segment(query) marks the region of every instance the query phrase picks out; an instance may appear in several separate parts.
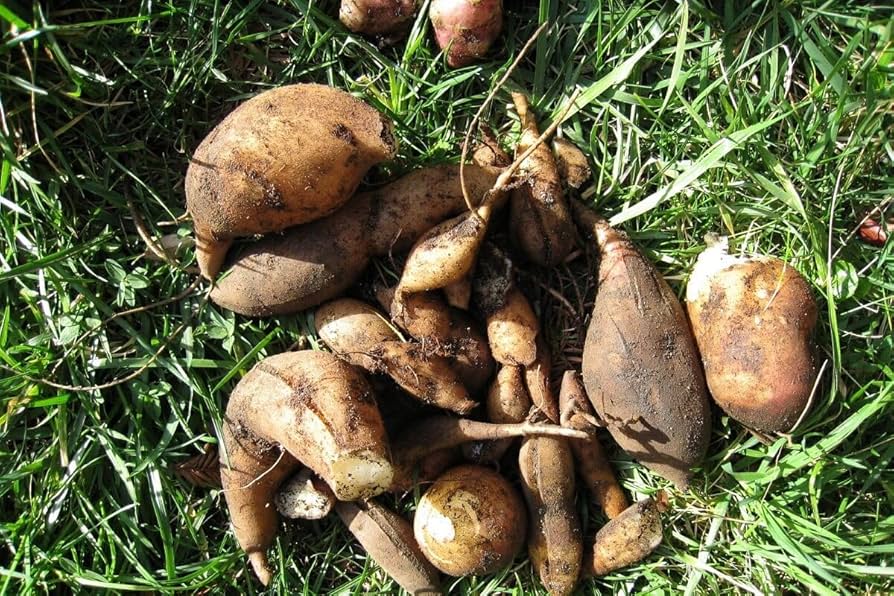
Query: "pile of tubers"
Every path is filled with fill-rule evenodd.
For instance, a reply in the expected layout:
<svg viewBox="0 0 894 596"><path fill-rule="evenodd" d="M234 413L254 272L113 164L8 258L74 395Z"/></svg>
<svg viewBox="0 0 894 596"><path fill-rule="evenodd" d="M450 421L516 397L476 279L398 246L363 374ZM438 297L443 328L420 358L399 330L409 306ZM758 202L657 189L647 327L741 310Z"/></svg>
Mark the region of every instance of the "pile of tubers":
<svg viewBox="0 0 894 596"><path fill-rule="evenodd" d="M755 430L787 432L803 414L817 377L811 334L818 313L808 283L779 258L730 256L725 239L716 239L699 258L686 291L688 313L658 271L627 236L567 194L589 178L586 156L565 140L545 145L525 95L512 94L522 127L514 162L492 138L476 152L472 164L423 167L377 189L355 192L370 168L397 155L393 125L370 106L342 91L319 85L299 84L264 92L235 109L201 142L187 171L186 200L194 224L200 273L213 281L212 301L246 316L285 314L313 308L317 334L330 351L304 350L264 357L240 380L229 400L220 439L220 479L237 541L265 586L274 577L266 556L283 516L318 520L334 510L379 566L408 592L440 593L440 575L488 574L510 564L526 543L532 565L550 594L571 594L581 577L604 575L642 560L661 543L663 499L647 498L631 504L607 460L596 430L603 426L628 454L683 491L708 450L711 419L709 392L726 413ZM582 372L568 370L554 383L550 342L517 276L517 263L554 268L590 238L599 250L598 287L583 351ZM610 521L592 536L585 536L578 514L578 481ZM387 255L402 266L397 280L354 287L373 258ZM386 493L405 494L418 486L422 493L411 523L375 498Z"/></svg>

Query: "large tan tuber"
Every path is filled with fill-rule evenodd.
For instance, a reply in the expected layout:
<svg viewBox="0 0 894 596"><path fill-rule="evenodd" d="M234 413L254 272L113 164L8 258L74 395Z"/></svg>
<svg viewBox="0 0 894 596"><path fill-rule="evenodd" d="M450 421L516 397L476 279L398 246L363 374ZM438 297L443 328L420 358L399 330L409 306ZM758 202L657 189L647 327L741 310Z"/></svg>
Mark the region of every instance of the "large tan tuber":
<svg viewBox="0 0 894 596"><path fill-rule="evenodd" d="M187 207L193 219L199 267L204 277L213 278L221 267L227 250L234 238L279 231L329 215L349 199L370 167L395 155L398 147L390 122L376 110L342 90L316 84L296 84L269 90L241 104L210 132L195 151L187 172L185 186Z"/></svg>
<svg viewBox="0 0 894 596"><path fill-rule="evenodd" d="M697 261L687 288L687 306L695 338L704 364L707 383L714 400L733 418L752 428L767 431L788 432L805 411L817 377L817 372L812 334L817 320L817 307L809 284L792 266L777 258L764 256L750 258L731 256L727 250L727 242L724 237L702 252Z"/></svg>
<svg viewBox="0 0 894 596"><path fill-rule="evenodd" d="M262 316L292 313L312 307L337 296L354 283L366 267L371 257L397 253L409 249L420 236L442 221L467 209L459 182L459 167L454 165L420 168L378 189L358 194L334 214L323 219L291 228L281 234L269 234L259 241L243 246L225 275L210 294L213 301L223 307L245 315ZM494 185L499 172L496 168L468 166L464 170L471 197L481 197Z"/></svg>

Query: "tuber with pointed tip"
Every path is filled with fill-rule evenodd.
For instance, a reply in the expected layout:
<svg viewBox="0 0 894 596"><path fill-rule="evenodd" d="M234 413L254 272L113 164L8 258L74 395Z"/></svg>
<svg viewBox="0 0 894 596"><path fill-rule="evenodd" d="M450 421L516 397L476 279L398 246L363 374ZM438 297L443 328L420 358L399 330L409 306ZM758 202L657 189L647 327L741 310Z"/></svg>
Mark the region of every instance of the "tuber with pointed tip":
<svg viewBox="0 0 894 596"><path fill-rule="evenodd" d="M381 372L388 375L407 392L426 403L461 413L467 413L477 404L469 398L468 392L447 360L416 343L402 342L383 314L371 306L355 299L342 298L325 303L318 308L315 315L315 325L320 338L336 353L349 362L372 372Z"/></svg>
<svg viewBox="0 0 894 596"><path fill-rule="evenodd" d="M817 307L810 285L792 266L777 258L768 256L740 257L729 255L726 237L714 240L699 256L686 289L688 312L705 371L708 387L713 398L730 416L749 427L770 432L790 431L807 407L817 376L815 352L812 336L817 319Z"/></svg>
<svg viewBox="0 0 894 596"><path fill-rule="evenodd" d="M465 66L482 58L502 31L503 13L502 0L432 0L429 10L429 16L433 26L435 37L439 47L447 53L447 64L454 68Z"/></svg>
<svg viewBox="0 0 894 596"><path fill-rule="evenodd" d="M318 84L295 84L269 90L243 103L229 114L206 136L191 158L185 181L186 203L195 228L198 265L203 276L213 279L219 270L234 238L279 231L329 215L349 200L369 168L392 157L398 152L390 121L373 108L343 91Z"/></svg>
<svg viewBox="0 0 894 596"><path fill-rule="evenodd" d="M469 464L450 469L439 477L420 499L413 522L414 534L423 553L433 565L448 575L457 576L492 573L510 564L523 545L525 536L526 518L524 506L517 492L505 478L489 468Z"/></svg>
<svg viewBox="0 0 894 596"><path fill-rule="evenodd" d="M277 488L302 463L323 479L339 500L367 499L385 491L392 484L394 473L387 436L370 386L357 369L326 352L306 350L270 356L257 364L240 380L230 397L222 430L221 481L237 541L246 552L259 578L266 586L272 576L267 564L266 551L271 544L278 526L278 514L272 502Z"/></svg>
<svg viewBox="0 0 894 596"><path fill-rule="evenodd" d="M562 262L574 246L575 238L574 224L563 190L555 158L547 145L541 144L521 164L517 177L523 183L512 191L510 203L510 228L514 242L524 256L536 264L545 267L553 267ZM520 155L536 142L540 134L535 117L531 112L527 97L520 93L513 93L512 97L521 120L522 134L515 151Z"/></svg>
<svg viewBox="0 0 894 596"><path fill-rule="evenodd" d="M710 433L710 407L700 360L685 312L676 296L656 268L623 233L582 205L575 203L575 214L586 231L594 236L599 249L598 288L583 350L582 374L587 394L595 410L606 423L611 435L622 448L650 469L683 489L688 487L693 468L701 463L707 450Z"/></svg>
<svg viewBox="0 0 894 596"><path fill-rule="evenodd" d="M553 152L560 178L565 184L574 189L578 189L590 178L592 174L587 157L576 145L564 138L557 137L553 141L552 146Z"/></svg>

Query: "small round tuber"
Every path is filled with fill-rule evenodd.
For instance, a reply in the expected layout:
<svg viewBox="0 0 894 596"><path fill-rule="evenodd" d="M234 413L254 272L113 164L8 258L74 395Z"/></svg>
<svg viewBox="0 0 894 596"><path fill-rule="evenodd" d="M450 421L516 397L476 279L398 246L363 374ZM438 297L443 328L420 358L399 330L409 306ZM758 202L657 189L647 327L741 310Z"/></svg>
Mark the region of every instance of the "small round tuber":
<svg viewBox="0 0 894 596"><path fill-rule="evenodd" d="M507 480L491 469L478 466L464 465L452 469L440 476L419 501L414 520L414 534L424 555L442 572L455 576L491 573L509 564L522 547L526 529L525 509L520 496Z"/></svg>

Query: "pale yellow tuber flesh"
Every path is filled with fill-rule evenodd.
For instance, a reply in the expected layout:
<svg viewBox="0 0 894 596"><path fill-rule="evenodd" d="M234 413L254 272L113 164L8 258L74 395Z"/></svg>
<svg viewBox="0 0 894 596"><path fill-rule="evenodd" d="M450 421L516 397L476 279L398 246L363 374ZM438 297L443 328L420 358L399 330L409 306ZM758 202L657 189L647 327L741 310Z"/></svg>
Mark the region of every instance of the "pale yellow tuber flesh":
<svg viewBox="0 0 894 596"><path fill-rule="evenodd" d="M479 466L464 465L449 470L439 477L420 500L414 520L414 534L424 555L441 571L454 576L491 573L509 564L523 545L525 533L525 510L518 493L507 480L491 469Z"/></svg>
<svg viewBox="0 0 894 596"><path fill-rule="evenodd" d="M336 500L330 488L309 469L305 468L287 480L278 488L274 500L277 510L282 516L292 519L317 520L326 517L332 509Z"/></svg>

